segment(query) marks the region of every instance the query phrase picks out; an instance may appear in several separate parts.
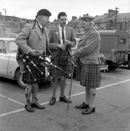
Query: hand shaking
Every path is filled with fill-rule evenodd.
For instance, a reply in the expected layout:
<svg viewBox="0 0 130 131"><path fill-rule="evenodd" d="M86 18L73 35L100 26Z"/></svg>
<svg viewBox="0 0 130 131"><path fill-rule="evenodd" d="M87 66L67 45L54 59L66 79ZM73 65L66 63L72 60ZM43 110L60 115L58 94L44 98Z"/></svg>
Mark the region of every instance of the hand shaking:
<svg viewBox="0 0 130 131"><path fill-rule="evenodd" d="M63 49L61 50L65 50L66 49L66 45L60 44L58 44L58 48Z"/></svg>

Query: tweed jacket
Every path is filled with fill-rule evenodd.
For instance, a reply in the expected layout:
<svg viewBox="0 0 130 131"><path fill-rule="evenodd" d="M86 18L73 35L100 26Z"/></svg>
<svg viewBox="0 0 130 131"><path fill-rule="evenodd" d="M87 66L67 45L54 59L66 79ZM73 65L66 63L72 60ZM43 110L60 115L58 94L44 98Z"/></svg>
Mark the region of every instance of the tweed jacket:
<svg viewBox="0 0 130 131"><path fill-rule="evenodd" d="M25 26L15 40L15 41L18 46L25 54L32 50L32 49L37 50L38 50L41 44L43 44L43 39L42 34L40 28L39 29L37 22L35 26L33 24L26 24ZM48 47L49 43L49 39L47 34L47 30L45 27L46 42L46 52L47 54L51 54L50 50L49 49L49 45ZM34 26L34 30L33 27L33 25Z"/></svg>
<svg viewBox="0 0 130 131"><path fill-rule="evenodd" d="M80 61L84 64L99 64L99 60L98 60L100 49L101 39L99 33L94 29L90 29L81 39L78 44L77 50L74 54L74 55L76 58L80 58Z"/></svg>
<svg viewBox="0 0 130 131"><path fill-rule="evenodd" d="M39 29L37 22L35 25L31 23L32 24L26 24L25 26L15 40L16 43L21 50L26 54L30 51L32 50L36 50L37 51L39 49L40 45L44 43L43 40L42 34L40 28ZM20 67L20 70L23 71L24 71L25 64L24 66L24 64L20 58L20 54L21 55L19 51L17 53L16 59ZM46 53L47 55L51 55L51 53L49 49L49 40L47 32L47 29L45 28L46 44Z"/></svg>
<svg viewBox="0 0 130 131"><path fill-rule="evenodd" d="M49 47L52 53L52 59L56 57L58 54L60 50L59 49L57 46L59 44L61 44L60 39L60 37L59 26L57 26L55 27L49 31L49 40L50 44L49 42ZM74 35L73 29L70 27L66 26L65 29L66 35L65 33L66 39L67 40L71 41L71 45L69 46L67 46L67 50L68 50L70 56L71 50L71 48L75 46L76 45L76 41Z"/></svg>

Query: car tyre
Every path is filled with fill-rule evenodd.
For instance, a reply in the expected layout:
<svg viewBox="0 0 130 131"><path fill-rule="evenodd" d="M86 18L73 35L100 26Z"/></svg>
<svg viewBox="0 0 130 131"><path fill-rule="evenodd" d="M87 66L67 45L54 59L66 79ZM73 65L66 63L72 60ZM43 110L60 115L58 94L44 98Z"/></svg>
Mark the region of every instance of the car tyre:
<svg viewBox="0 0 130 131"><path fill-rule="evenodd" d="M18 70L16 78L17 80L18 85L22 88L25 89L26 87L26 85L23 81L23 75L20 70Z"/></svg>
<svg viewBox="0 0 130 131"><path fill-rule="evenodd" d="M130 70L130 60L128 60L128 67Z"/></svg>
<svg viewBox="0 0 130 131"><path fill-rule="evenodd" d="M117 66L109 66L108 64L108 69L111 70L116 70L117 68Z"/></svg>

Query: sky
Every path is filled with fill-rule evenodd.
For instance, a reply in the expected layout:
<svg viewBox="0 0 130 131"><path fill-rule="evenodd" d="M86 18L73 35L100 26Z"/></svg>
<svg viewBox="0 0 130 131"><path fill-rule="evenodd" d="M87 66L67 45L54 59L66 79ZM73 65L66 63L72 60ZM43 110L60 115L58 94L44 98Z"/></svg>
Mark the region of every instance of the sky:
<svg viewBox="0 0 130 131"><path fill-rule="evenodd" d="M19 18L34 19L37 13L40 9L48 9L52 14L52 16L50 18L51 23L54 19L57 19L57 16L59 12L66 12L68 20L71 20L72 16L77 16L79 19L79 16L83 16L84 14L88 14L92 16L101 15L102 15L109 12L107 11L110 9L116 10L115 9L117 6L118 8L119 13L130 13L130 0L0 0L0 11L2 14L3 15L21 17Z"/></svg>

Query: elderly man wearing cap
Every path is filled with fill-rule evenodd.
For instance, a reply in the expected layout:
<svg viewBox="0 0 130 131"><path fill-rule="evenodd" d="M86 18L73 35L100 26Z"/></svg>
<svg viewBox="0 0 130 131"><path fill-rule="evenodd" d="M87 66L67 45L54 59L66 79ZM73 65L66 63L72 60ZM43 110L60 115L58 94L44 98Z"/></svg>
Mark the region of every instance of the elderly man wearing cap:
<svg viewBox="0 0 130 131"><path fill-rule="evenodd" d="M84 17L83 19L81 18L80 28L84 33L83 37L80 40L76 51L73 55L75 59L77 59L81 66L81 70L80 83L83 87L84 85L86 89L85 92L85 98L86 96L85 102L84 102L80 105L78 105L74 108L80 109L84 109L86 110L81 113L84 115L89 114L95 112L95 106L94 104L96 92L96 87L97 89L100 85L101 78L99 61L98 59L100 48L101 39L99 33L95 30L93 20L91 16L89 19L89 15L86 20ZM85 19L85 21L83 20Z"/></svg>
<svg viewBox="0 0 130 131"><path fill-rule="evenodd" d="M46 9L42 9L38 11L34 23L30 23L26 24L24 28L22 30L18 35L15 41L18 46L18 47L24 54L28 54L32 56L33 58L36 56L36 52L38 52L41 54L45 54L49 55L51 54L49 49L48 46L49 42L47 33L46 26L47 26L49 22L49 18L51 15L50 11L49 11ZM45 109L45 107L39 104L38 101L37 97L38 89L38 82L39 84L41 80L45 80L44 79L43 75L39 74L37 77L37 79L35 82L34 80L31 73L27 68L26 71L24 75L25 77L25 81L27 85L25 91L26 102L25 109L30 112L34 112L34 108L43 109ZM18 49L17 58L17 60L19 64L21 70L24 66L22 62L20 57L20 53ZM32 95L32 101L30 101L31 97ZM38 72L37 68L35 71L36 72Z"/></svg>

